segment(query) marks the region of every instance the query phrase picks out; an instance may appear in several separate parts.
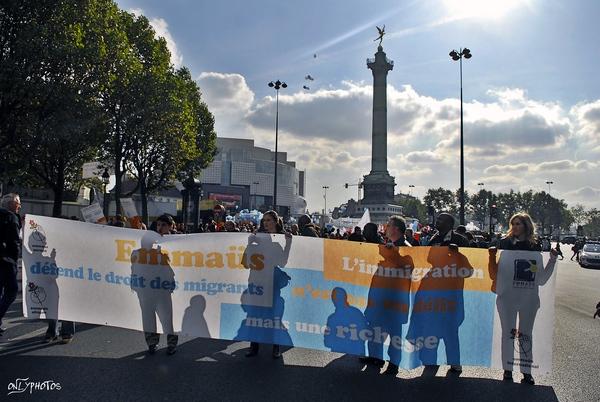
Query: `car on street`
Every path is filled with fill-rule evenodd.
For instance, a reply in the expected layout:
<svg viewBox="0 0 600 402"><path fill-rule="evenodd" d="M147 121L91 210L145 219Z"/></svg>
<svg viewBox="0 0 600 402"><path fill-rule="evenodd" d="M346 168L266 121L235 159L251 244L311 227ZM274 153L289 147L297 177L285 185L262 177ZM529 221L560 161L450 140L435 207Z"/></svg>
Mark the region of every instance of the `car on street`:
<svg viewBox="0 0 600 402"><path fill-rule="evenodd" d="M589 242L585 244L580 252L579 259L579 263L581 267L588 268L600 268L600 242Z"/></svg>
<svg viewBox="0 0 600 402"><path fill-rule="evenodd" d="M561 243L566 244L575 244L577 240L578 239L574 236L566 236L561 239Z"/></svg>

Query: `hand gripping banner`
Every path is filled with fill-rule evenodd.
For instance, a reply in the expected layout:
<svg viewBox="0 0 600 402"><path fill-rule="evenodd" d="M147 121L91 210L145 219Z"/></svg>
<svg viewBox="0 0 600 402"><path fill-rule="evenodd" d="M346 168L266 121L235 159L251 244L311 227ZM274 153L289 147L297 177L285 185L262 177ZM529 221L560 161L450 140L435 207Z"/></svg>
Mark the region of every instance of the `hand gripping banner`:
<svg viewBox="0 0 600 402"><path fill-rule="evenodd" d="M216 339L252 341L377 357L408 369L430 364L455 364L490 367L544 374L551 370L554 311L555 263L545 252L501 251L491 253L485 249L464 248L454 251L446 247L389 247L382 245L268 234L224 233L161 236L155 232L121 228L27 215L23 244L23 310L26 317L59 319L155 332L178 333Z"/></svg>

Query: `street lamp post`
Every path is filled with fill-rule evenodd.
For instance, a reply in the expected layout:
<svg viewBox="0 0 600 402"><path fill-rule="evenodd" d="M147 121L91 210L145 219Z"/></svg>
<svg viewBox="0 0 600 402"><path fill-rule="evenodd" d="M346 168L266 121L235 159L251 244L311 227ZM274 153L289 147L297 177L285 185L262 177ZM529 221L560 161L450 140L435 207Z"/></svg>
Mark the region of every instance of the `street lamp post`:
<svg viewBox="0 0 600 402"><path fill-rule="evenodd" d="M278 211L277 204L277 176L278 154L278 96L280 88L287 88L287 84L278 80L274 82L272 81L268 83L268 86L276 90L276 109L275 144L275 153L274 176L273 202L273 207L275 211Z"/></svg>
<svg viewBox="0 0 600 402"><path fill-rule="evenodd" d="M545 182L548 186L548 193L550 196L551 192L551 185L555 183L554 182L549 180L548 180Z"/></svg>
<svg viewBox="0 0 600 402"><path fill-rule="evenodd" d="M482 189L479 191L484 190L484 185L486 185L482 182L478 182L477 185ZM485 225L484 219L482 222L481 220L482 231L484 226Z"/></svg>
<svg viewBox="0 0 600 402"><path fill-rule="evenodd" d="M322 187L324 190L324 214L322 215L326 216L327 214L327 189L329 189L329 186L322 186Z"/></svg>
<svg viewBox="0 0 600 402"><path fill-rule="evenodd" d="M409 191L408 195L411 196L411 190L416 187L414 186L416 185L410 184L407 186L409 187Z"/></svg>
<svg viewBox="0 0 600 402"><path fill-rule="evenodd" d="M449 54L454 61L459 61L460 67L460 114L461 118L460 123L460 192L459 196L460 200L460 224L465 225L465 208L464 185L464 152L463 129L463 101L462 78L462 61L463 57L467 59L471 58L472 54L468 48L465 48L458 51L452 50Z"/></svg>
<svg viewBox="0 0 600 402"><path fill-rule="evenodd" d="M191 218L191 225L194 232L198 230L199 226L199 203L202 196L201 191L201 182L190 174L188 178L182 182L185 193L182 190L182 195L184 195L183 204L184 216L184 226L187 233L189 219ZM189 212L191 206L191 216Z"/></svg>
<svg viewBox="0 0 600 402"><path fill-rule="evenodd" d="M101 177L102 178L103 188L103 212L108 222L108 205L109 198L107 194L107 185L109 184L110 180L110 175L107 168L106 167Z"/></svg>

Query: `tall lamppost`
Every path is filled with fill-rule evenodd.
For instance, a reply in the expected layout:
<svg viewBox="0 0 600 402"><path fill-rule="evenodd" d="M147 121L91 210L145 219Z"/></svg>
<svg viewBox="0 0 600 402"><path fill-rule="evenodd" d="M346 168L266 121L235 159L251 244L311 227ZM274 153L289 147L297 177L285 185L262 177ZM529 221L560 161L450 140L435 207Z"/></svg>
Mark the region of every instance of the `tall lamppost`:
<svg viewBox="0 0 600 402"><path fill-rule="evenodd" d="M110 175L108 171L108 168L105 168L105 169L101 176L103 185L103 211L108 223L108 204L109 198L107 194L107 185L109 184L110 180Z"/></svg>
<svg viewBox="0 0 600 402"><path fill-rule="evenodd" d="M477 184L480 188L481 190L479 191L484 190L484 185L486 185L482 182L478 182ZM481 221L481 224L483 230L484 225L484 221Z"/></svg>
<svg viewBox="0 0 600 402"><path fill-rule="evenodd" d="M278 154L278 96L280 88L287 88L287 84L278 80L274 82L272 81L268 83L268 86L276 90L276 118L275 135L276 133L275 142L275 153L274 178L273 203L273 209L278 212L277 203L277 176Z"/></svg>
<svg viewBox="0 0 600 402"><path fill-rule="evenodd" d="M324 190L324 214L322 215L326 216L327 214L327 189L329 189L329 186L322 186L322 187Z"/></svg>
<svg viewBox="0 0 600 402"><path fill-rule="evenodd" d="M549 180L548 180L545 182L548 186L548 193L550 196L551 192L551 185L555 183L554 182Z"/></svg>
<svg viewBox="0 0 600 402"><path fill-rule="evenodd" d="M470 50L465 48L458 51L452 50L449 54L454 61L459 61L460 67L460 114L461 118L460 123L460 192L459 196L460 200L460 224L465 225L465 208L464 185L464 152L463 129L463 101L462 78L462 61L463 57L467 59L472 57Z"/></svg>
<svg viewBox="0 0 600 402"><path fill-rule="evenodd" d="M411 196L411 192L414 187L415 189L415 185L411 184L409 184L408 187L409 187L409 191L408 195Z"/></svg>

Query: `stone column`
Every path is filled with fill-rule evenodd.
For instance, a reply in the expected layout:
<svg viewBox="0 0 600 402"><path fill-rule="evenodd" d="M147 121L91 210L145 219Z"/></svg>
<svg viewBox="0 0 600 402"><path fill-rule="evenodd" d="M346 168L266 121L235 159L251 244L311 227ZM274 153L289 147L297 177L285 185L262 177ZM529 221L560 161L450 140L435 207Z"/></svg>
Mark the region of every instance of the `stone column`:
<svg viewBox="0 0 600 402"><path fill-rule="evenodd" d="M382 46L378 46L378 50L374 59L367 59L367 65L372 71L374 81L373 88L373 104L372 127L372 162L371 173L380 172L388 172L387 167L387 73L393 69L393 61L388 60Z"/></svg>

